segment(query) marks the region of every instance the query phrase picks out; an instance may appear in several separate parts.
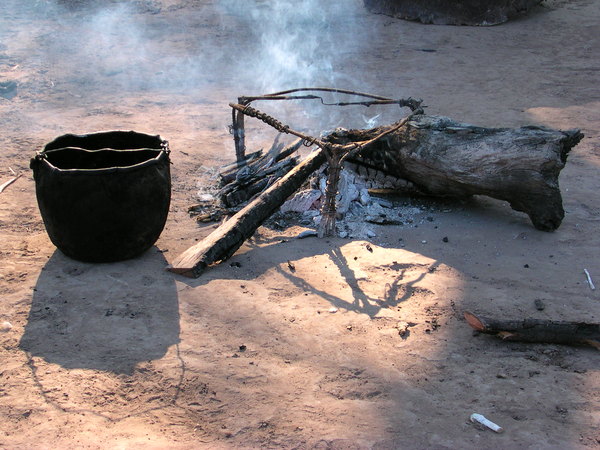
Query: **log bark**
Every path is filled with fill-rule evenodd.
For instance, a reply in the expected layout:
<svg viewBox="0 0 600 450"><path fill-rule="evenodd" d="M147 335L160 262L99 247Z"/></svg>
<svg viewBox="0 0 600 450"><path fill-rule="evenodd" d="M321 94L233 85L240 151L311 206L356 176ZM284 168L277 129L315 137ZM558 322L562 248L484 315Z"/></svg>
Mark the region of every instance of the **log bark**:
<svg viewBox="0 0 600 450"><path fill-rule="evenodd" d="M425 194L444 197L468 197L472 195L484 195L508 202L513 209L527 213L537 230L552 231L559 226L564 216L558 179L560 172L565 165L569 151L584 137L580 130L560 131L537 127L524 127L516 129L500 128L483 128L456 122L448 118L424 115L417 115L401 128L362 150L359 156L354 157L354 162L362 162L378 168L387 174L410 181ZM368 130L346 130L342 133L328 135L327 140L338 143L366 141L387 127L381 127Z"/></svg>
<svg viewBox="0 0 600 450"><path fill-rule="evenodd" d="M474 314L467 311L463 314L468 323L473 329L486 334L499 335L503 340L512 341L551 343L574 345L590 345L600 350L600 324L577 322L531 319L511 320L495 319Z"/></svg>
<svg viewBox="0 0 600 450"><path fill-rule="evenodd" d="M208 266L227 259L240 248L244 241L250 237L263 222L275 212L288 197L296 191L309 176L325 162L325 157L322 150L317 150L312 153L302 162L232 217L203 240L177 257L168 270L190 277L198 277Z"/></svg>
<svg viewBox="0 0 600 450"><path fill-rule="evenodd" d="M371 12L389 15L403 19L419 21L426 24L463 25L495 25L505 22L511 18L526 12L535 6L540 4L544 0L430 0L426 1L418 0L364 0L365 7Z"/></svg>

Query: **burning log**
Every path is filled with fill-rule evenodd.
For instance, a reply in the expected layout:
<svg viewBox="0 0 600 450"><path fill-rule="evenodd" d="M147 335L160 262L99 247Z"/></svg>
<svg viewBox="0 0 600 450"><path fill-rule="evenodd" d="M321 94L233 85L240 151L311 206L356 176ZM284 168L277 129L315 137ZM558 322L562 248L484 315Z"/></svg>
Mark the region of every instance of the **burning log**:
<svg viewBox="0 0 600 450"><path fill-rule="evenodd" d="M577 322L530 319L513 320L495 319L476 315L467 311L463 314L470 326L481 333L497 335L504 340L511 341L550 343L573 345L590 345L600 350L600 324Z"/></svg>
<svg viewBox="0 0 600 450"><path fill-rule="evenodd" d="M336 198L341 170L344 160L358 153L365 147L400 128L414 115L423 113L421 106L422 101L410 98L406 99L392 99L371 94L347 90L328 88L299 88L261 96L249 97L238 97L239 104L230 104L233 111L233 124L230 130L234 136L237 157L238 161L245 156L239 152L245 149L244 142L244 131L239 129L240 123L239 116L242 114L257 118L282 133L287 133L297 136L307 145L316 145L322 149L327 159L329 169L328 173L326 193L322 209L322 217L318 233L319 237L330 236L335 234ZM248 105L253 101L260 100L297 100L299 99L318 99L324 104L341 106L356 105L368 106L377 105L389 105L393 104L411 109L411 115L399 122L388 127L360 142L352 142L341 144L326 140L321 140L292 129L288 126L283 124L276 119ZM360 101L326 103L322 97L314 94L305 94L305 92L324 92L356 96L369 99ZM290 95L301 91L301 95Z"/></svg>

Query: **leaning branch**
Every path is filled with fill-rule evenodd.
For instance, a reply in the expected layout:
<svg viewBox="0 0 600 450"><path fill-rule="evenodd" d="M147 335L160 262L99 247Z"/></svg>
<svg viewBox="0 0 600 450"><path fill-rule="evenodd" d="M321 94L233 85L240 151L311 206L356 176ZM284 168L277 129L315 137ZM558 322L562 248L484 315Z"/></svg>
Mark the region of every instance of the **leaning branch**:
<svg viewBox="0 0 600 450"><path fill-rule="evenodd" d="M279 208L284 201L299 188L309 175L321 166L325 160L322 150L317 150L311 154L301 163L213 232L199 243L188 249L177 258L167 270L190 277L198 277L208 266L227 259L240 248L245 240L252 236L258 227Z"/></svg>

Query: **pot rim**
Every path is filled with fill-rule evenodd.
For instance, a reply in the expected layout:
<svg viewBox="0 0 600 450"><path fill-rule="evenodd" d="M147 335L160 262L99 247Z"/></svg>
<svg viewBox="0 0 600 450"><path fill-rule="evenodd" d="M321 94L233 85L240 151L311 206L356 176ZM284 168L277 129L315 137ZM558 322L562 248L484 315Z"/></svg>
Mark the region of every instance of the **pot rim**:
<svg viewBox="0 0 600 450"><path fill-rule="evenodd" d="M94 149L86 149L78 147L66 147L48 150L38 151L33 159L38 162L44 162L51 170L59 172L70 173L95 174L110 173L118 171L125 171L132 170L155 164L166 154L167 159L170 152L167 141L163 141L164 148L146 148L124 149L114 149L110 148ZM127 152L150 151L159 153L154 157L133 165L121 166L115 166L91 169L78 168L68 169L59 168L50 162L46 156L51 153L66 150L72 150L92 153L104 151L119 152Z"/></svg>

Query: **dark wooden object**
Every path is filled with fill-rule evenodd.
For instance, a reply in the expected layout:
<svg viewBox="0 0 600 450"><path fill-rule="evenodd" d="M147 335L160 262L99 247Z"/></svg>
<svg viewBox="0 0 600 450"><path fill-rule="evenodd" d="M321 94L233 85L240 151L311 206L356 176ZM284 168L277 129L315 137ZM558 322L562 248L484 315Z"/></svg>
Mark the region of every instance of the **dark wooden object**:
<svg viewBox="0 0 600 450"><path fill-rule="evenodd" d="M244 158L244 164L240 166L236 163L223 169L220 174L222 185L218 195L221 202L225 207L232 208L251 200L254 196L259 194L291 170L298 163L297 158L291 157L302 145L302 140L298 139L291 144L285 147L276 140L270 150L264 155L260 152L256 152Z"/></svg>
<svg viewBox="0 0 600 450"><path fill-rule="evenodd" d="M467 197L473 195L484 195L509 202L512 208L528 214L535 227L545 231L555 230L560 224L564 216L558 180L560 172L565 165L568 153L584 136L579 130L560 131L537 127L524 127L516 129L500 128L485 128L459 123L444 117L416 115L405 125L372 144L363 148L355 160L364 161L388 174L411 181L425 194L444 197ZM327 140L341 144L367 140L372 136L380 134L387 126L366 130L348 130L339 135L330 135Z"/></svg>
<svg viewBox="0 0 600 450"><path fill-rule="evenodd" d="M481 333L497 335L504 340L513 341L550 343L574 345L590 345L600 350L600 324L578 322L543 320L538 319L502 320L476 315L467 311L464 316L470 326Z"/></svg>
<svg viewBox="0 0 600 450"><path fill-rule="evenodd" d="M233 118L232 131L235 136L243 135L243 129L239 130L239 121L235 118L242 114L259 119L282 133L294 135L300 138L305 145L316 145L323 151L327 159L328 167L327 187L321 213L322 217L318 232L319 237L330 236L335 233L336 199L340 174L344 160L358 153L365 147L377 141L400 128L414 115L423 113L421 106L422 101L411 98L403 99L393 99L366 93L329 88L299 88L267 95L248 97L238 97L239 104L230 104L234 113ZM379 133L370 136L364 141L357 141L340 144L332 141L322 140L293 129L269 115L249 106L249 102L261 100L298 100L305 99L319 100L324 104L341 106L356 105L368 106L379 105L397 105L401 107L408 107L412 112L408 117L390 126L381 128ZM314 92L321 93L325 92L358 97L362 100L352 101L335 101L329 104L319 95ZM240 144L236 140L236 153Z"/></svg>
<svg viewBox="0 0 600 450"><path fill-rule="evenodd" d="M487 26L499 24L528 11L533 7L540 4L544 0L409 0L364 0L365 7L371 12L385 14L404 19L419 21L426 24L461 25L483 25Z"/></svg>
<svg viewBox="0 0 600 450"><path fill-rule="evenodd" d="M170 271L190 277L197 277L210 265L227 259L240 248L244 241L250 237L263 222L275 212L288 197L296 191L309 176L325 162L325 157L321 149L310 154L307 158L232 217L203 240L180 255L176 259L169 268Z"/></svg>

